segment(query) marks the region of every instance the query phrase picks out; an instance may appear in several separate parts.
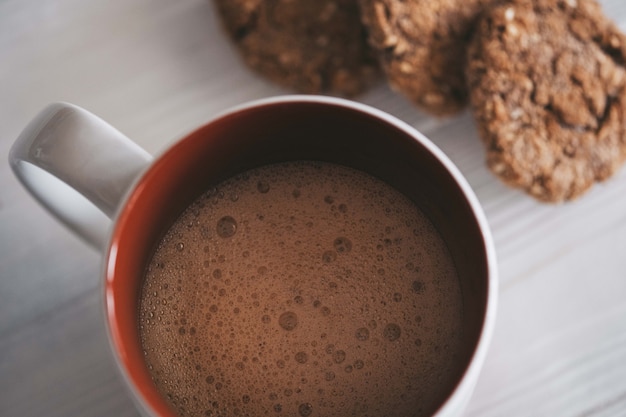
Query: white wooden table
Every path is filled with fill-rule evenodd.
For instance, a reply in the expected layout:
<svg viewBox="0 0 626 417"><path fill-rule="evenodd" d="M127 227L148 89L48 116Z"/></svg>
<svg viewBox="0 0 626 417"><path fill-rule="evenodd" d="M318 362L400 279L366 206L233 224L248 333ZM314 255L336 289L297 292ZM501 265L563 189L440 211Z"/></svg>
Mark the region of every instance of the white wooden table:
<svg viewBox="0 0 626 417"><path fill-rule="evenodd" d="M102 117L154 154L220 111L248 100L288 93L248 71L220 29L210 0L37 0L1 0L0 5L0 416L135 416L135 410L111 362L100 316L98 285L100 257L47 214L16 181L7 163L8 148L30 118L49 102L62 100L81 105ZM501 274L498 319L488 358L466 416L626 416L626 169L576 202L558 206L543 205L517 191L506 188L485 169L484 153L469 113L444 121L428 117L382 84L358 100L387 111L421 130L449 155L467 177L483 205L495 239ZM626 1L603 0L604 10L626 31Z"/></svg>

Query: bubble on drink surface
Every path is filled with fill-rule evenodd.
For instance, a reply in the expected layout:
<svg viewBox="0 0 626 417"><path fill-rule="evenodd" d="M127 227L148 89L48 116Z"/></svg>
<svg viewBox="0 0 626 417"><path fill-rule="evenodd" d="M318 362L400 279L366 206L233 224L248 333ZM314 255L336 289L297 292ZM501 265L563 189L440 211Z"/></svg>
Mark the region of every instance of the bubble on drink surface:
<svg viewBox="0 0 626 417"><path fill-rule="evenodd" d="M336 260L337 254L335 251L327 250L329 251L325 251L322 256L322 261L327 264L328 264Z"/></svg>
<svg viewBox="0 0 626 417"><path fill-rule="evenodd" d="M355 335L358 341L367 341L369 338L369 331L367 328L363 327L356 330Z"/></svg>
<svg viewBox="0 0 626 417"><path fill-rule="evenodd" d="M386 340L391 341L393 341L398 340L401 334L401 329L399 325L395 323L388 323L383 331L383 335Z"/></svg>
<svg viewBox="0 0 626 417"><path fill-rule="evenodd" d="M183 251L184 249L184 243L180 242L176 245L176 249L179 251Z"/></svg>
<svg viewBox="0 0 626 417"><path fill-rule="evenodd" d="M301 403L298 408L299 415L302 417L307 417L311 415L313 411L313 406L309 403Z"/></svg>
<svg viewBox="0 0 626 417"><path fill-rule="evenodd" d="M303 364L307 362L308 358L308 356L306 352L300 351L301 352L297 352L294 358L295 358L296 362Z"/></svg>
<svg viewBox="0 0 626 417"><path fill-rule="evenodd" d="M334 198L332 196L328 195L324 197L324 202L328 204L332 204L334 202Z"/></svg>
<svg viewBox="0 0 626 417"><path fill-rule="evenodd" d="M333 245L337 253L346 253L351 251L352 247L352 243L348 238L344 237L339 237L334 240Z"/></svg>
<svg viewBox="0 0 626 417"><path fill-rule="evenodd" d="M213 384L213 383L215 380L215 378L211 375L210 375L206 377L205 381L209 384Z"/></svg>
<svg viewBox="0 0 626 417"><path fill-rule="evenodd" d="M257 189L259 192L264 194L265 193L269 192L270 188L270 184L264 181L258 181L257 184Z"/></svg>
<svg viewBox="0 0 626 417"><path fill-rule="evenodd" d="M416 280L412 282L412 289L415 293L420 294L422 294L425 290L425 286L423 282L418 280Z"/></svg>
<svg viewBox="0 0 626 417"><path fill-rule="evenodd" d="M400 293L394 293L393 295L393 299L395 302L399 302L402 301L402 294Z"/></svg>
<svg viewBox="0 0 626 417"><path fill-rule="evenodd" d="M334 372L330 371L327 371L325 374L325 380L327 381L331 381L335 379L335 376Z"/></svg>
<svg viewBox="0 0 626 417"><path fill-rule="evenodd" d="M345 361L346 357L346 352L342 350L338 350L333 353L333 359L335 363L339 364Z"/></svg>
<svg viewBox="0 0 626 417"><path fill-rule="evenodd" d="M298 323L298 319L297 314L291 311L283 312L279 317L279 324L284 330L291 331L295 329Z"/></svg>
<svg viewBox="0 0 626 417"><path fill-rule="evenodd" d="M236 233L237 229L237 222L233 217L229 216L223 216L217 223L217 227L216 227L218 235L223 238L227 238L231 237Z"/></svg>
<svg viewBox="0 0 626 417"><path fill-rule="evenodd" d="M261 319L261 321L265 324L269 323L271 320L270 316L268 315L263 315Z"/></svg>
<svg viewBox="0 0 626 417"><path fill-rule="evenodd" d="M357 369L363 369L364 365L364 361L359 359L354 362L354 368Z"/></svg>

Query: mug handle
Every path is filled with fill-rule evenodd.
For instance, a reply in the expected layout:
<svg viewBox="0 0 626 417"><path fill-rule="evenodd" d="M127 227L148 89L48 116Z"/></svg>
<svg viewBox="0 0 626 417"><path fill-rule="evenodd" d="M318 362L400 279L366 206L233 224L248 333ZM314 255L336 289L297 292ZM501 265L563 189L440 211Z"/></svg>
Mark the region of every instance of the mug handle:
<svg viewBox="0 0 626 417"><path fill-rule="evenodd" d="M133 183L151 162L152 156L117 130L93 114L77 106L67 103L53 103L46 107L27 125L11 148L9 155L9 162L15 174L28 191L47 209L80 237L96 249L102 249L107 240L110 226L120 204Z"/></svg>

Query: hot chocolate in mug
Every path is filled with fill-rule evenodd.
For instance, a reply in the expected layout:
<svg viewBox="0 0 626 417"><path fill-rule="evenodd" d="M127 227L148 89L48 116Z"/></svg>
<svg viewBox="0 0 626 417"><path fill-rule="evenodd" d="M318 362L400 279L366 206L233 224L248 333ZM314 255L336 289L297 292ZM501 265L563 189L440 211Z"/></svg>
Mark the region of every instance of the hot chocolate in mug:
<svg viewBox="0 0 626 417"><path fill-rule="evenodd" d="M229 110L193 132L154 158L99 118L72 104L50 104L26 127L11 149L10 162L16 175L35 198L88 243L103 251L102 284L103 309L112 354L139 410L147 416L204 415L373 415L430 415L439 417L460 415L469 400L484 361L495 320L497 289L495 250L485 216L467 181L440 149L412 127L377 109L342 99L312 96L286 96L252 102ZM249 274L244 268L256 256L261 263L279 250L288 254L287 263L255 265ZM182 240L187 230L203 242L195 250ZM282 228L274 248L263 241L268 232ZM252 245L247 249L227 249L237 240ZM164 357L177 361L174 367L158 363ZM184 290L195 279L196 290ZM324 235L333 226L338 233Z"/></svg>

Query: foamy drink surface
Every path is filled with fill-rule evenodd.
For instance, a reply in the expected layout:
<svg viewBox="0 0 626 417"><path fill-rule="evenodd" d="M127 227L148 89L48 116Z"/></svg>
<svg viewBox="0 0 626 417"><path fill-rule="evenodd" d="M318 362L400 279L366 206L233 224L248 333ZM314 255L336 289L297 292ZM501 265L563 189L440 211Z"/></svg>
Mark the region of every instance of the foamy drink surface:
<svg viewBox="0 0 626 417"><path fill-rule="evenodd" d="M462 327L462 298L456 270L444 241L427 218L411 201L387 184L364 173L333 164L313 162L297 162L265 166L234 177L206 192L184 212L163 238L147 269L140 304L140 332L147 364L157 388L181 416L386 416L419 416L432 414L446 397L459 377L458 364Z"/></svg>

